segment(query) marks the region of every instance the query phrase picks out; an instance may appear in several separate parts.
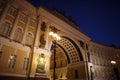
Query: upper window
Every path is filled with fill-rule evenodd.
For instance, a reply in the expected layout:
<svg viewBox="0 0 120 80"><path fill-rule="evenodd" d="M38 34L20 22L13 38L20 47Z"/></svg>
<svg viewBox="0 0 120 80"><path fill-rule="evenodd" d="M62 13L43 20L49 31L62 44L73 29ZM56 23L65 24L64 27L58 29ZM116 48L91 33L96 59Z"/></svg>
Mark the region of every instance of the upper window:
<svg viewBox="0 0 120 80"><path fill-rule="evenodd" d="M16 16L17 12L17 11L14 7L10 7L8 11L8 14L14 17Z"/></svg>
<svg viewBox="0 0 120 80"><path fill-rule="evenodd" d="M15 33L14 40L16 41L20 41L22 36L22 29L21 28L17 28L16 32Z"/></svg>
<svg viewBox="0 0 120 80"><path fill-rule="evenodd" d="M7 1L8 0L0 0L0 14L2 12L4 8Z"/></svg>
<svg viewBox="0 0 120 80"><path fill-rule="evenodd" d="M32 45L32 43L33 37L31 33L28 33L26 39L26 44L28 45Z"/></svg>
<svg viewBox="0 0 120 80"><path fill-rule="evenodd" d="M22 14L21 14L19 18L20 20L21 21L25 23L27 18L26 15Z"/></svg>
<svg viewBox="0 0 120 80"><path fill-rule="evenodd" d="M7 37L9 34L11 29L10 24L11 23L6 22L5 23L4 22L0 28L0 34Z"/></svg>
<svg viewBox="0 0 120 80"><path fill-rule="evenodd" d="M34 19L33 21L32 18L29 23L30 26L35 27L36 27L36 23Z"/></svg>

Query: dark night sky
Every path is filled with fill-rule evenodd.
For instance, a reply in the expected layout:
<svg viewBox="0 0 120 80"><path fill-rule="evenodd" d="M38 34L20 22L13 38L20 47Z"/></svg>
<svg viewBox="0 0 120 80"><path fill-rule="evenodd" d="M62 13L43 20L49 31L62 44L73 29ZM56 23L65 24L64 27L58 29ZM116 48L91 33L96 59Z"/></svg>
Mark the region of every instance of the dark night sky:
<svg viewBox="0 0 120 80"><path fill-rule="evenodd" d="M64 11L66 15L71 16L73 19L78 25L81 30L91 38L92 38L93 41L107 45L109 45L113 44L117 46L118 47L120 47L120 1L118 0L28 0L29 2L38 7L39 6L44 6L50 9L55 7L56 8L59 10L60 10Z"/></svg>

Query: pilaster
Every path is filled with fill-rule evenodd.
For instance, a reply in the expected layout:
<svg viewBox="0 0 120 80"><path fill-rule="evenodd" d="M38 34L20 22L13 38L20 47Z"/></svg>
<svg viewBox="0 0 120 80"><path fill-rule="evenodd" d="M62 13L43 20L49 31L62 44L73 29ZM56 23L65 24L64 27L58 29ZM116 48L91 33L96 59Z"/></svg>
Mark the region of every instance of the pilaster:
<svg viewBox="0 0 120 80"><path fill-rule="evenodd" d="M18 13L13 24L12 31L11 29L10 39L12 40L14 36L15 31L17 27L18 20L20 13L19 9L18 12Z"/></svg>
<svg viewBox="0 0 120 80"><path fill-rule="evenodd" d="M25 28L23 36L22 43L25 44L25 42L27 35L28 25L29 27L30 16L28 16L28 18Z"/></svg>
<svg viewBox="0 0 120 80"><path fill-rule="evenodd" d="M0 27L4 21L4 19L9 9L10 5L10 3L8 1L0 17Z"/></svg>
<svg viewBox="0 0 120 80"><path fill-rule="evenodd" d="M46 42L45 49L47 49L48 51L49 45L49 36L50 28L49 30L50 23L48 23L46 33Z"/></svg>
<svg viewBox="0 0 120 80"><path fill-rule="evenodd" d="M35 39L35 43L34 46L38 47L38 45L40 33L41 21L41 17L40 14L37 18L38 23L37 24L37 30L36 28L37 31L35 37L36 35Z"/></svg>

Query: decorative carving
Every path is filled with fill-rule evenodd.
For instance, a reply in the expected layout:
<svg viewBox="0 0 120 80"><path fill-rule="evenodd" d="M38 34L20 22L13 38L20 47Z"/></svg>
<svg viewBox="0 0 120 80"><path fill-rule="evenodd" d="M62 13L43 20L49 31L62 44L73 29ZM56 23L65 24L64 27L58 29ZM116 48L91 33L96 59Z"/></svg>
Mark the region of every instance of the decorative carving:
<svg viewBox="0 0 120 80"><path fill-rule="evenodd" d="M45 73L45 63L46 63L44 54L40 54L38 57L37 62L38 62L36 72L39 73Z"/></svg>
<svg viewBox="0 0 120 80"><path fill-rule="evenodd" d="M84 45L83 41L80 40L79 43L80 41L80 45L84 50Z"/></svg>
<svg viewBox="0 0 120 80"><path fill-rule="evenodd" d="M43 48L45 48L46 41L44 37L45 36L44 33L40 36L40 46L38 47Z"/></svg>
<svg viewBox="0 0 120 80"><path fill-rule="evenodd" d="M56 32L61 30L59 30L53 26L50 26L50 30L54 32L54 33L58 33Z"/></svg>
<svg viewBox="0 0 120 80"><path fill-rule="evenodd" d="M41 30L44 31L46 31L46 23L44 22L42 22L41 26Z"/></svg>

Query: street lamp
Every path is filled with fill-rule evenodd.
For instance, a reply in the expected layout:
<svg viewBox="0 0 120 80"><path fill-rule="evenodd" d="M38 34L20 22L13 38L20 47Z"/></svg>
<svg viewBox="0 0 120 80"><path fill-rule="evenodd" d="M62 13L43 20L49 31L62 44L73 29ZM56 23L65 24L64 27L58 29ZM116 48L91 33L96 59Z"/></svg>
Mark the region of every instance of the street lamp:
<svg viewBox="0 0 120 80"><path fill-rule="evenodd" d="M110 61L112 62L110 63L115 65L116 63L116 61Z"/></svg>
<svg viewBox="0 0 120 80"><path fill-rule="evenodd" d="M54 59L53 63L54 61L53 74L53 80L55 80L55 73L56 63L55 59L56 60L55 58L56 54L56 40L60 40L61 39L59 35L53 32L50 32L49 35L53 37L54 40L52 42L54 54L54 58L53 61Z"/></svg>
<svg viewBox="0 0 120 80"><path fill-rule="evenodd" d="M115 65L114 66L113 70L116 77L116 80L120 80L119 75L118 69L116 65L116 61L111 61L111 64Z"/></svg>

